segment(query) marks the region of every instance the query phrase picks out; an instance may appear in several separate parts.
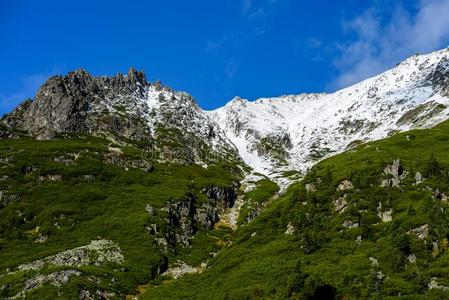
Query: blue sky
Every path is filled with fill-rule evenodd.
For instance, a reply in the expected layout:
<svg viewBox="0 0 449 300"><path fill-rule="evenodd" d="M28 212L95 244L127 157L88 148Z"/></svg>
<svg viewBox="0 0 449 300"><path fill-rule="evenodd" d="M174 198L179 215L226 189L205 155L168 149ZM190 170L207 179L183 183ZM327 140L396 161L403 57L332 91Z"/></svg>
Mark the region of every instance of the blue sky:
<svg viewBox="0 0 449 300"><path fill-rule="evenodd" d="M52 74L62 74L81 67L96 75L112 75L118 72L126 72L131 65L144 70L151 81L159 80L175 89L187 91L194 96L202 108L211 109L222 105L237 95L252 100L262 97L293 93L331 91L351 84L389 68L406 57L418 52L422 53L449 46L449 0L405 0L401 1L321 0L308 1L292 0L196 0L132 1L96 0L60 1L0 0L0 113L7 112L27 97L32 97L38 88Z"/></svg>

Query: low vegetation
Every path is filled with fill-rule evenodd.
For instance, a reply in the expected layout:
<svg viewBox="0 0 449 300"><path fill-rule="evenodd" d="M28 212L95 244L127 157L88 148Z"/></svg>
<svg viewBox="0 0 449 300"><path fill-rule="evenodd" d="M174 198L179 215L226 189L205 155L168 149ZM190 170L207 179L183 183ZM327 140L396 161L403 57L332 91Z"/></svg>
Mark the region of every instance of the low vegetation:
<svg viewBox="0 0 449 300"><path fill-rule="evenodd" d="M105 139L83 136L47 141L39 141L29 138L2 140L0 146L0 297L12 297L25 289L27 297L38 299L63 298L77 298L80 290L103 291L113 298L135 293L138 284L143 284L155 278L167 268L167 263L181 258L193 264L209 258L210 252L217 251L217 237L223 237L228 232L219 230L210 234L200 231L193 240L191 248L181 248L163 252L146 229L150 218L147 206L159 211L170 201L181 201L188 195L194 195L196 205L200 205L207 197L202 191L206 186L230 186L237 177L227 170L233 166L211 165L206 169L196 165L187 166L162 164L148 160L143 153L132 145L124 146L114 145ZM88 263L62 263L62 265L47 264L43 268L29 271L18 271L18 266L87 244L94 240L111 241L117 244L120 253L124 258L122 263L102 261L95 257ZM32 281L39 276L69 269L81 273L80 277L73 274L64 285L48 284L32 287ZM81 262L84 254L80 254Z"/></svg>
<svg viewBox="0 0 449 300"><path fill-rule="evenodd" d="M255 298L270 299L317 299L338 297L351 299L366 298L394 298L401 296L412 299L425 297L429 299L443 299L449 297L449 248L449 203L447 197L449 193L449 121L434 128L400 133L384 140L361 145L353 150L322 161L309 172L303 181L290 187L284 196L275 201L260 215L247 225L240 228L232 234L232 245L221 251L211 263L209 269L200 274L187 276L174 282L163 284L148 290L143 299L251 299Z"/></svg>

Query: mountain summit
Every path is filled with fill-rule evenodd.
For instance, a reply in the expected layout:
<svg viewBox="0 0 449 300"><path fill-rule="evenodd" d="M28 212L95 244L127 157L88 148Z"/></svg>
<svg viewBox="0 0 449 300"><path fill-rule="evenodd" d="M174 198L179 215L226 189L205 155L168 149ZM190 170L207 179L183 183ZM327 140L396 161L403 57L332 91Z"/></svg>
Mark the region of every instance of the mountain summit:
<svg viewBox="0 0 449 300"><path fill-rule="evenodd" d="M259 99L253 102L237 97L223 107L207 112L223 129L230 140L234 143L245 162L259 172L269 174L276 171L294 169L305 170L321 159L370 140L380 139L399 131L432 126L446 119L449 113L449 48L426 55L414 55L390 70L349 87L330 94L303 94Z"/></svg>
<svg viewBox="0 0 449 300"><path fill-rule="evenodd" d="M3 136L10 134L13 129L27 132L40 139L47 139L61 133L93 133L115 139L145 140L162 149L168 140L179 143L180 157L171 156L173 160L201 163L205 162L204 155L225 157L243 161L254 170L274 178L281 172L294 169L304 172L317 161L365 142L382 138L404 130L429 127L446 119L449 114L449 48L424 55L414 55L390 70L349 87L330 94L302 94L260 99L253 102L237 97L224 106L212 111L202 111L188 93L174 91L158 82L148 83L144 73L131 68L126 76L120 73L112 77L94 77L81 68L64 76L52 76L38 91L33 102L28 99L2 120L8 130L3 130Z"/></svg>
<svg viewBox="0 0 449 300"><path fill-rule="evenodd" d="M136 142L144 141L151 150L161 156L173 161L193 163L201 163L222 157L226 159L239 159L234 147L217 124L204 114L190 95L170 89L159 82L148 83L144 73L131 68L126 76L120 73L112 77L94 77L84 70L79 69L64 76L54 76L47 80L38 91L34 99L25 101L2 120L4 127L2 136L13 136L15 131L25 132L39 139L51 139L60 134L93 134L107 137L112 140L125 142L128 140Z"/></svg>

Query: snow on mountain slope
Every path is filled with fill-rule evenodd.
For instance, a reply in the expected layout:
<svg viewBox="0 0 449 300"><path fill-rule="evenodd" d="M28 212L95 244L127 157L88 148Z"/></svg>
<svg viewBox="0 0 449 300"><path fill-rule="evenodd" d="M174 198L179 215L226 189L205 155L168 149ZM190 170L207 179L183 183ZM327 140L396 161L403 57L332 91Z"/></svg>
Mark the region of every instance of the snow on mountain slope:
<svg viewBox="0 0 449 300"><path fill-rule="evenodd" d="M224 159L240 163L240 157L257 172L277 177L282 171L294 169L304 171L319 160L369 140L379 139L398 131L431 126L447 118L449 113L449 48L426 55L415 55L382 74L331 94L303 94L261 99L251 102L237 97L222 108L207 112L200 109L192 97L186 93L175 91L158 83L149 83L143 73L131 68L127 75L118 74L112 77L94 77L82 69L65 75L52 77L39 89L33 101L27 100L1 120L0 137L13 135L15 129L27 132L39 138L51 138L60 132L101 134L111 138L120 137L137 141L145 140L156 147L157 152L163 154L162 160L171 162L204 163Z"/></svg>
<svg viewBox="0 0 449 300"><path fill-rule="evenodd" d="M412 56L392 69L354 85L331 94L303 94L259 99L252 102L237 97L223 107L206 113L219 124L229 138L238 149L242 159L256 171L268 175L274 172L293 169L304 171L317 161L366 141L383 138L397 131L433 126L449 117L449 48L429 54Z"/></svg>

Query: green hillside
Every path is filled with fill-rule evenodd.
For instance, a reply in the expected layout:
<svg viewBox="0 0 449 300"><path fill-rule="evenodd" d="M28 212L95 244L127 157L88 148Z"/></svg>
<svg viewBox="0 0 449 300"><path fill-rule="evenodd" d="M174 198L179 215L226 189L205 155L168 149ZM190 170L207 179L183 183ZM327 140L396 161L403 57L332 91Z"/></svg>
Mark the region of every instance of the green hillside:
<svg viewBox="0 0 449 300"><path fill-rule="evenodd" d="M372 298L378 299L402 297L406 299L426 298L445 299L449 298L449 205L447 197L449 193L449 121L434 128L401 133L380 141L360 145L355 149L322 161L311 169L303 181L290 187L285 195L275 201L260 215L247 225L240 228L232 234L232 245L221 251L204 272L150 287L142 299L331 299L335 297L347 299Z"/></svg>
<svg viewBox="0 0 449 300"><path fill-rule="evenodd" d="M159 237L173 237L182 234L176 225L167 224L166 218L174 218L166 208L169 202L175 206L188 198L193 207L199 207L209 199L205 192L208 188L227 189L233 186L240 175L238 169L231 165L211 165L206 169L196 165L185 166L154 163L151 157L132 145L124 146L115 145L104 139L84 136L45 141L28 138L1 140L0 145L0 297L26 296L33 299L78 299L80 292L106 296L110 298L121 298L128 294L134 294L138 285L147 283L165 270L168 262L187 255L191 262L201 261L208 257L209 253L221 247L215 239L226 238L227 230L210 230L208 235L203 234L206 230L193 221L193 214L189 220L197 237L191 241L193 247L182 247L167 238L168 246L165 250L154 241ZM150 233L150 226L157 226L159 233ZM64 255L54 256L63 251Z"/></svg>

